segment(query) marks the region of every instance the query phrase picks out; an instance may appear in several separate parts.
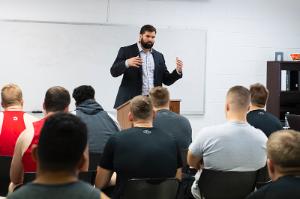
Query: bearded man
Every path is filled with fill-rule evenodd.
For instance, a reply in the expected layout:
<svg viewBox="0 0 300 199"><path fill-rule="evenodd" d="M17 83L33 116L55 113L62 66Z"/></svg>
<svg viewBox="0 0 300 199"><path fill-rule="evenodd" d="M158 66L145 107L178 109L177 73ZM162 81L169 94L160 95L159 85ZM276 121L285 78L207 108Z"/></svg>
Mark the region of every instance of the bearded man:
<svg viewBox="0 0 300 199"><path fill-rule="evenodd" d="M163 54L157 51L152 48L155 42L156 28L151 25L145 25L140 29L139 41L133 45L122 47L120 48L117 56L111 68L110 67L110 72L113 77L117 77L123 75L122 81L115 101L114 108L118 107L129 100L138 95L142 95L147 96L151 88L164 84L169 86L182 77L182 73L183 63L180 59L176 57L176 68L170 73L167 68L165 62Z"/></svg>

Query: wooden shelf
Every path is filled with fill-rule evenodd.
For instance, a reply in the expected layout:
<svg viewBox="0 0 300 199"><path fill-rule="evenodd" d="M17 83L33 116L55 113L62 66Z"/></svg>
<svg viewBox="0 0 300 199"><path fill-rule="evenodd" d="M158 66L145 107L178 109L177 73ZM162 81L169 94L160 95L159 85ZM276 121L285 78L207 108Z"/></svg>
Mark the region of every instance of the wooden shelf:
<svg viewBox="0 0 300 199"><path fill-rule="evenodd" d="M300 84L300 73L294 72L292 74L296 74L296 78L294 77L290 79L291 83L291 89L295 89L290 91L281 91L281 70L294 71L300 71L300 61L285 61L281 62L277 61L267 61L267 87L270 93L270 95L267 104L267 110L276 116L281 120L285 119L284 118L284 113L289 112L295 114L300 114L300 91L298 87Z"/></svg>

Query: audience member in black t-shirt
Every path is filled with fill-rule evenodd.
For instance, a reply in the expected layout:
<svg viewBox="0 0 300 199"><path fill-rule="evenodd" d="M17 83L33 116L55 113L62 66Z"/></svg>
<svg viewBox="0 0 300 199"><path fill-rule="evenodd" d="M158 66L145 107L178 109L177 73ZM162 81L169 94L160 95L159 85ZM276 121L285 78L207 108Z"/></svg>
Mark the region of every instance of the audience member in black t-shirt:
<svg viewBox="0 0 300 199"><path fill-rule="evenodd" d="M292 130L283 130L274 133L270 136L267 145L267 150L268 158L267 162L269 174L273 182L265 186L249 195L246 199L281 199L285 198L292 199L300 199L300 137L300 133Z"/></svg>
<svg viewBox="0 0 300 199"><path fill-rule="evenodd" d="M115 190L112 198L120 198L125 184L128 179L135 178L167 178L174 177L181 178L181 170L182 164L180 154L180 150L175 140L166 133L152 126L153 116L153 111L152 104L149 98L144 96L137 96L131 100L129 118L133 123L134 127L115 134L109 139L105 147L101 160L97 169L97 173L95 185L99 188L104 188L109 182L113 173L113 172L117 172L117 177Z"/></svg>
<svg viewBox="0 0 300 199"><path fill-rule="evenodd" d="M250 86L251 100L251 104L249 113L247 115L247 120L249 124L261 130L265 133L267 137L269 137L271 133L283 129L280 120L270 113L266 112L264 109L269 95L269 91L261 84L257 83Z"/></svg>

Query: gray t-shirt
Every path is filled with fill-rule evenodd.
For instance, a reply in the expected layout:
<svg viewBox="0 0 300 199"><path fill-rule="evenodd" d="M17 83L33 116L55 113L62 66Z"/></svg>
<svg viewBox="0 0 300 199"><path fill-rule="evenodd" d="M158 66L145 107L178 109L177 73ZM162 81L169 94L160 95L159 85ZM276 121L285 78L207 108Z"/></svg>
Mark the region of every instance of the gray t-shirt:
<svg viewBox="0 0 300 199"><path fill-rule="evenodd" d="M23 186L8 196L7 199L100 199L100 191L97 189L86 183L81 181L71 183L52 185L48 185L33 183L29 183Z"/></svg>
<svg viewBox="0 0 300 199"><path fill-rule="evenodd" d="M154 127L160 128L161 129L167 133L175 139L179 145L180 149L187 149L190 144L192 141L192 129L189 120L183 116L180 115L176 113L172 112L168 110L162 109L157 112L153 123Z"/></svg>
<svg viewBox="0 0 300 199"><path fill-rule="evenodd" d="M247 123L237 122L227 122L220 125L203 128L198 134L196 138L190 146L189 149L193 155L198 157L203 158L204 166L205 169L221 170L226 171L254 171L266 165L266 146L267 138L262 131L253 127Z"/></svg>

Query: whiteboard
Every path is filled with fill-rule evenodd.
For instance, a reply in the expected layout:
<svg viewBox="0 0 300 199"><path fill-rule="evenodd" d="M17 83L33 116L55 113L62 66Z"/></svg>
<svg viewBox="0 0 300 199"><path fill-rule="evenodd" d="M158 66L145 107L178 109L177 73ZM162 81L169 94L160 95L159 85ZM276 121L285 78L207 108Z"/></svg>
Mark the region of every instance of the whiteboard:
<svg viewBox="0 0 300 199"><path fill-rule="evenodd" d="M96 94L96 99L107 111L113 111L113 106L119 85L121 81L122 77L114 78L110 75L110 68L115 58L120 47L137 42L140 27L136 26L97 24L77 24L55 23L25 22L19 21L12 22L6 21L0 21L0 64L1 68L0 77L0 85L12 82L18 84L23 89L24 103L24 107L25 111L41 110L44 97L46 91L49 87L59 85L64 87L69 90L71 95L74 88L80 85L85 84L91 85L95 88ZM175 67L175 60L176 56L180 57L184 62L184 67L183 78L173 84L170 89L172 99L182 99L181 108L182 113L199 114L204 114L205 72L206 31L202 30L190 29L158 28L157 38L154 48L163 53L169 70L172 71ZM70 108L74 109L74 102Z"/></svg>

